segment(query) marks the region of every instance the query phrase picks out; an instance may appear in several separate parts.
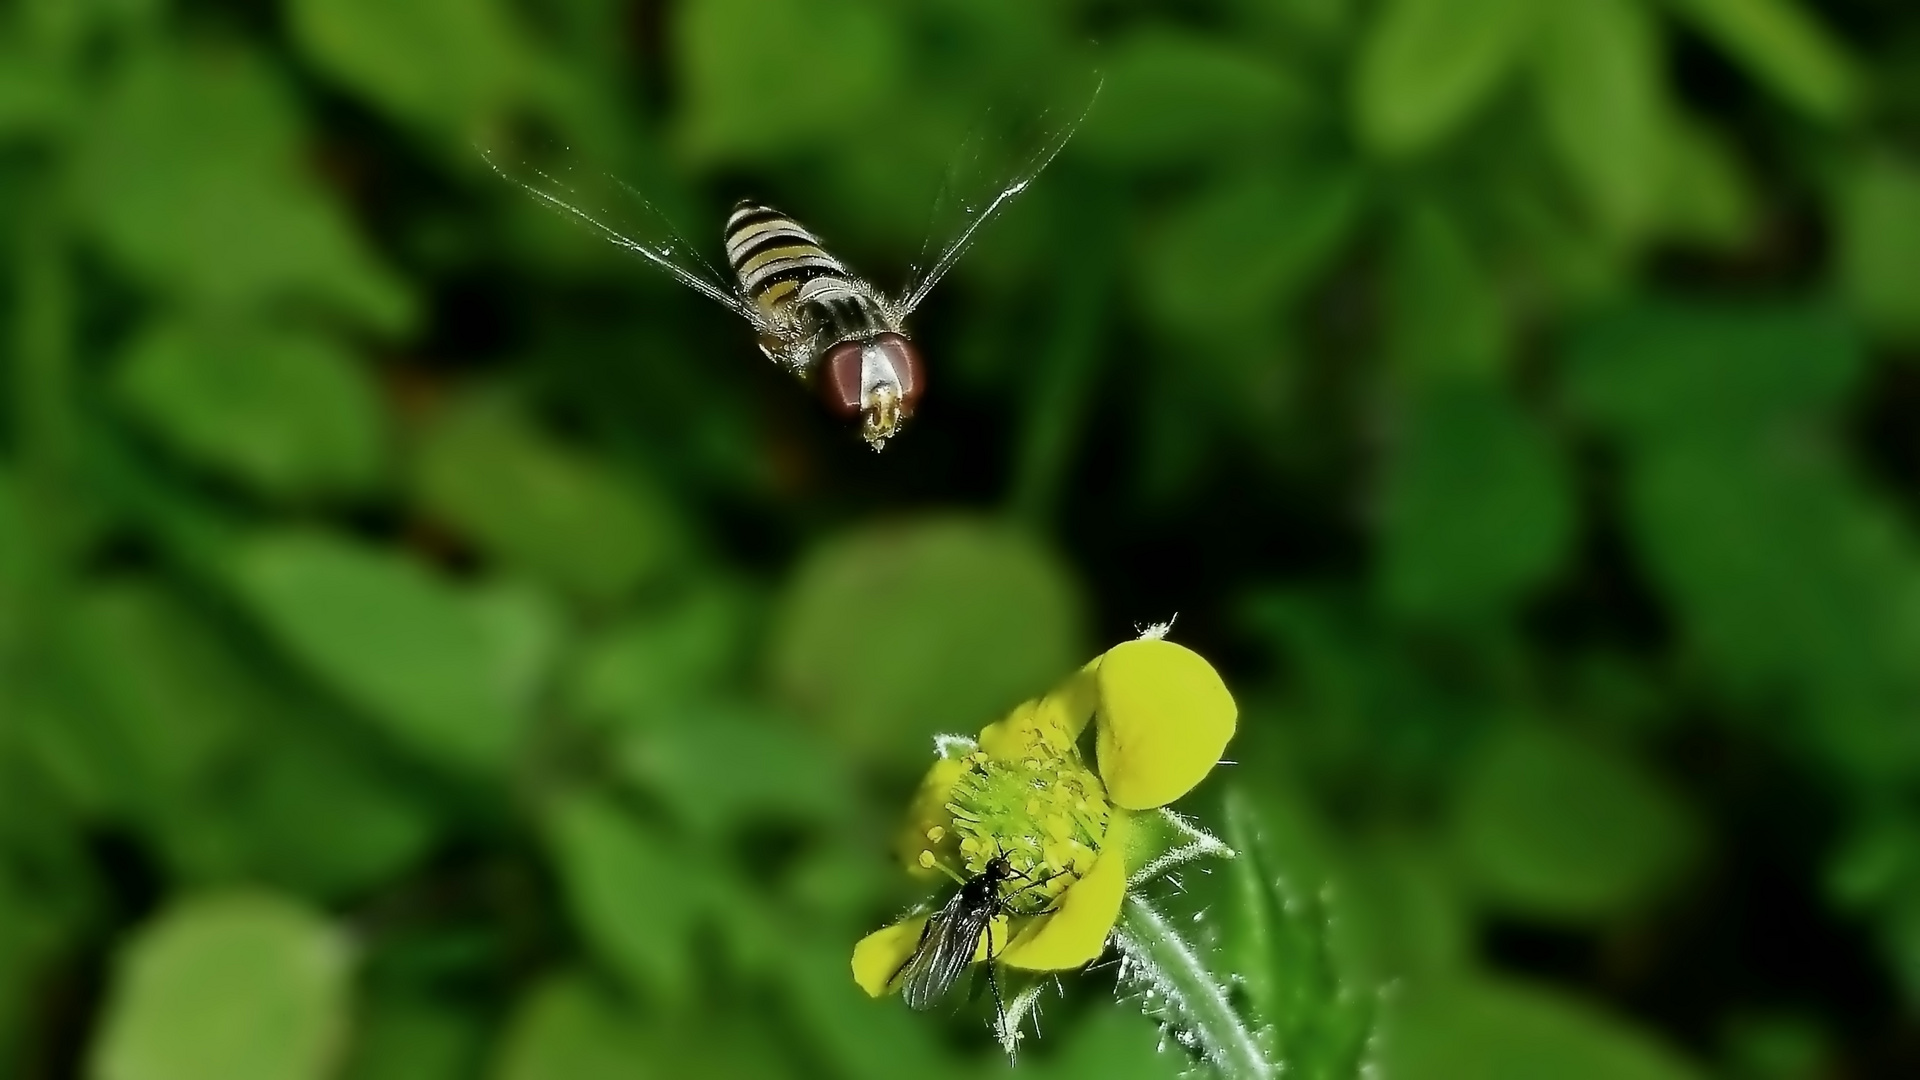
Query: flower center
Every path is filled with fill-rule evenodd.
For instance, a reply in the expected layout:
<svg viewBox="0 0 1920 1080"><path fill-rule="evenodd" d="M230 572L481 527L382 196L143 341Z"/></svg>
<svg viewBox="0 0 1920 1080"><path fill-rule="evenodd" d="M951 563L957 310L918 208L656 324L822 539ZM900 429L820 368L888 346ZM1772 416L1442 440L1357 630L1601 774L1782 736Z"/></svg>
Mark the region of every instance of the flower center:
<svg viewBox="0 0 1920 1080"><path fill-rule="evenodd" d="M976 750L966 757L967 771L957 780L948 804L966 878L980 874L995 855L1003 855L1014 875L1005 892L1016 912L1031 913L1046 908L1070 883L1090 870L1105 833L1109 809L1103 785L1067 740L1036 733L1022 756L1006 761ZM933 863L932 851L922 855L923 864ZM937 846L943 836L928 836Z"/></svg>

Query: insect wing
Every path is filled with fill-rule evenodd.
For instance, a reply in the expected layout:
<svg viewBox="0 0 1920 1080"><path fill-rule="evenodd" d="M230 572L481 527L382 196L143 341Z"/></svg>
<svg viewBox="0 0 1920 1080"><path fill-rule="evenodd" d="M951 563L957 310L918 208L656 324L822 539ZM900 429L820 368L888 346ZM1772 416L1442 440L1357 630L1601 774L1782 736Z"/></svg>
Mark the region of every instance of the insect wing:
<svg viewBox="0 0 1920 1080"><path fill-rule="evenodd" d="M1091 110L1104 80L1098 72L1088 72L1052 107L1040 109L998 139L988 133L998 118L990 113L963 144L949 168L934 207L934 224L899 305L902 319L916 309L972 245L980 228L999 214L1040 175L1062 151ZM938 248L934 246L938 238L946 238Z"/></svg>
<svg viewBox="0 0 1920 1080"><path fill-rule="evenodd" d="M929 1009L945 996L971 963L982 935L987 931L997 906L990 895L984 901L972 895L973 890L963 888L929 919L917 949L904 968L901 989L902 995L909 1008L920 1011Z"/></svg>
<svg viewBox="0 0 1920 1080"><path fill-rule="evenodd" d="M729 283L679 233L666 216L633 187L604 172L574 163L565 152L543 154L541 162L481 147L481 155L499 175L533 195L536 199L584 224L610 242L649 261L685 285L758 324L758 312L739 298Z"/></svg>

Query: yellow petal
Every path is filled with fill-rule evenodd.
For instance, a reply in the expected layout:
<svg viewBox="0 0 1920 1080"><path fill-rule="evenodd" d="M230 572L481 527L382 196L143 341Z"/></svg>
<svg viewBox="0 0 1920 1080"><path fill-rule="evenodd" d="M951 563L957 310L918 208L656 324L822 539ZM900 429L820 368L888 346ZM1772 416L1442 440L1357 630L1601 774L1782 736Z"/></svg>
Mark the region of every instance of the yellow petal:
<svg viewBox="0 0 1920 1080"><path fill-rule="evenodd" d="M997 760L1014 761L1030 757L1035 743L1048 743L1056 752L1063 752L1073 744L1094 714L1098 695L1093 673L1099 663L1097 659L1070 676L1044 697L1026 702L1012 710L1007 717L982 730L979 741L981 749Z"/></svg>
<svg viewBox="0 0 1920 1080"><path fill-rule="evenodd" d="M1238 709L1220 677L1206 660L1182 646L1162 640L1147 639L1123 643L1104 654L1096 675L1101 703L1097 739L1099 769L1111 803L1130 809L1147 809L1167 805L1194 787L1216 765L1235 730Z"/></svg>
<svg viewBox="0 0 1920 1080"><path fill-rule="evenodd" d="M1054 912L1034 918L1018 935L998 959L1007 966L1036 971L1063 970L1080 967L1098 958L1117 919L1126 887L1128 814L1117 813L1109 823L1100 854L1089 872L1069 886L1056 900Z"/></svg>
<svg viewBox="0 0 1920 1080"><path fill-rule="evenodd" d="M968 767L963 758L944 758L936 760L924 778L908 810L905 827L896 840L896 852L910 874L923 878L943 877L938 869L925 866L920 857L923 851L932 850L937 857L948 856L956 843L950 812L946 808L956 782ZM935 829L941 830L941 840L933 840L928 834Z"/></svg>
<svg viewBox="0 0 1920 1080"><path fill-rule="evenodd" d="M867 935L855 947L852 957L852 970L856 982L872 997L882 997L893 989L890 984L917 948L928 916L923 914L909 918Z"/></svg>
<svg viewBox="0 0 1920 1080"><path fill-rule="evenodd" d="M929 915L921 914L898 922L868 935L856 944L852 958L852 970L856 982L872 997L881 997L898 989L895 980L919 946ZM1008 939L1009 925L1006 916L995 916L976 944L972 963L979 963L987 958L990 939L997 952Z"/></svg>

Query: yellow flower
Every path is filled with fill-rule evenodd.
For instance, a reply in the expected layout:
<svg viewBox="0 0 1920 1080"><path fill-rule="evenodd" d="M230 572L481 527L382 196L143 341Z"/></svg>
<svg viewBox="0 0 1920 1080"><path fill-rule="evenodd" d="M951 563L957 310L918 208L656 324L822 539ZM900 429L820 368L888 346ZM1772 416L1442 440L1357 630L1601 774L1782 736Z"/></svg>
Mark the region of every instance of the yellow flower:
<svg viewBox="0 0 1920 1080"><path fill-rule="evenodd" d="M997 963L1034 971L1066 970L1088 964L1101 953L1130 884L1194 853L1225 849L1162 808L1195 787L1216 764L1235 729L1238 709L1216 671L1196 653L1151 634L1108 650L1043 698L1024 703L972 739L942 737L937 759L912 802L897 853L910 874L964 881L983 872L989 859L1002 855L1014 873L1003 894L1010 918L993 929ZM873 997L898 989L897 977L917 947L928 916L921 913L870 934L854 948L854 979ZM1088 722L1093 722L1098 773L1086 767L1079 748ZM987 958L984 934L974 960Z"/></svg>

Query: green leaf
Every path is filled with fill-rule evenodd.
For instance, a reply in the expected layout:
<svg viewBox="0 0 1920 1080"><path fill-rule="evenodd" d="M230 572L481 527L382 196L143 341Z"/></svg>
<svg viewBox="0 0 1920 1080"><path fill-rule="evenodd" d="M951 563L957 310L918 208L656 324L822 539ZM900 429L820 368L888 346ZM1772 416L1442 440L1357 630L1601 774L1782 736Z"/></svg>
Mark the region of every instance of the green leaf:
<svg viewBox="0 0 1920 1080"><path fill-rule="evenodd" d="M1412 982L1399 996L1384 1037L1378 1067L1380 1075L1411 1080L1463 1080L1469 1078L1553 1077L1557 1080L1698 1080L1704 1074L1639 1030L1561 993L1515 981L1467 975L1456 979Z"/></svg>
<svg viewBox="0 0 1920 1080"><path fill-rule="evenodd" d="M530 79L533 58L527 54L525 29L517 25L509 6L490 0L423 0L397 4L374 0L289 0L290 25L297 46L322 71L403 120L459 133L513 101Z"/></svg>
<svg viewBox="0 0 1920 1080"><path fill-rule="evenodd" d="M602 795L575 792L556 801L545 813L547 841L564 886L570 915L592 950L634 989L674 1000L689 993L694 973L693 931L711 905L704 893L707 879L695 856L676 848L651 828Z"/></svg>
<svg viewBox="0 0 1920 1080"><path fill-rule="evenodd" d="M243 309L296 300L317 301L365 326L394 334L407 328L414 318L413 302L402 283L376 261L337 206L301 168L301 123L295 104L266 65L240 49L191 48L142 50L109 84L97 118L88 125L75 168L77 200L85 226L121 267L159 291L222 308Z"/></svg>
<svg viewBox="0 0 1920 1080"><path fill-rule="evenodd" d="M611 475L597 461L552 441L505 400L479 392L449 406L424 433L414 469L415 491L425 508L503 562L569 592L592 599L611 600L669 572L682 554L678 524L664 496L642 477Z"/></svg>
<svg viewBox="0 0 1920 1080"><path fill-rule="evenodd" d="M1146 256L1138 261L1140 295L1150 313L1170 331L1208 331L1262 317L1277 321L1288 304L1341 249L1359 220L1364 190L1362 177L1345 167L1312 166L1247 173L1215 183L1173 214L1158 231Z"/></svg>
<svg viewBox="0 0 1920 1080"><path fill-rule="evenodd" d="M1429 149L1454 132L1484 105L1518 63L1533 36L1536 5L1526 0L1388 0L1367 28L1355 72L1353 103L1355 121L1362 143L1383 156L1405 156Z"/></svg>
<svg viewBox="0 0 1920 1080"><path fill-rule="evenodd" d="M362 1021L356 1027L354 1045L341 1076L346 1080L461 1080L478 1075L487 1030L473 1011L418 995L388 994L375 995L367 1004Z"/></svg>
<svg viewBox="0 0 1920 1080"><path fill-rule="evenodd" d="M376 768L333 740L295 725L283 725L261 741L228 782L185 807L179 823L170 830L167 846L181 861L196 856L201 864L191 869L201 877L258 880L328 900L359 894L388 880L419 859L439 832L437 809L401 778ZM334 722L338 718L329 714L301 720Z"/></svg>
<svg viewBox="0 0 1920 1080"><path fill-rule="evenodd" d="M1837 215L1839 236L1837 265L1841 288L1852 309L1875 331L1909 342L1920 339L1920 167L1905 158L1880 153L1862 159L1844 176L1837 194Z"/></svg>
<svg viewBox="0 0 1920 1080"><path fill-rule="evenodd" d="M360 359L339 345L315 334L259 327L216 327L183 321L150 326L130 347L117 377L117 390L137 416L180 454L250 485L265 495L284 498L365 492L379 480L388 456L385 420L377 389Z"/></svg>
<svg viewBox="0 0 1920 1080"><path fill-rule="evenodd" d="M1213 163L1244 148L1264 149L1302 123L1310 109L1309 91L1289 69L1256 51L1217 37L1150 27L1138 29L1108 47L1102 63L1105 82L1093 112L1076 138L1075 151L1124 167L1164 169L1194 162Z"/></svg>
<svg viewBox="0 0 1920 1080"><path fill-rule="evenodd" d="M496 770L506 766L547 663L555 630L553 614L528 594L463 592L406 559L317 533L290 531L263 534L246 544L233 559L232 578L240 598L283 649L341 696L366 711L415 750L444 763L463 768Z"/></svg>
<svg viewBox="0 0 1920 1080"><path fill-rule="evenodd" d="M813 553L798 570L774 624L771 663L778 686L851 751L903 760L923 759L927 739L936 733L978 730L1024 698L1045 691L1052 681L1084 662L1081 599L1071 578L1051 553L1009 527L963 518L935 518L847 533Z"/></svg>
<svg viewBox="0 0 1920 1080"><path fill-rule="evenodd" d="M1389 255L1387 286L1393 315L1386 328L1390 356L1405 375L1488 375L1502 369L1509 352L1506 341L1507 314L1495 280L1460 219L1439 204L1424 200L1410 205L1398 217Z"/></svg>
<svg viewBox="0 0 1920 1080"><path fill-rule="evenodd" d="M1688 867L1700 847L1699 827L1669 787L1631 760L1577 738L1540 728L1509 726L1482 747L1461 777L1452 816L1453 841L1476 892L1498 907L1535 918L1573 922L1601 920L1626 914L1659 898Z"/></svg>
<svg viewBox="0 0 1920 1080"><path fill-rule="evenodd" d="M1715 250L1736 249L1752 240L1759 211L1754 185L1725 137L1703 121L1674 111L1669 114L1662 157L1666 179L1659 225L1667 237Z"/></svg>
<svg viewBox="0 0 1920 1080"><path fill-rule="evenodd" d="M1542 7L1538 44L1533 53L1540 105L1550 145L1598 222L1622 240L1637 239L1656 216L1665 187L1665 103L1664 68L1659 28L1640 0L1560 0Z"/></svg>
<svg viewBox="0 0 1920 1080"><path fill-rule="evenodd" d="M1862 74L1851 56L1814 17L1793 0L1667 0L1676 12L1786 101L1816 119L1834 123L1848 118L1861 106L1865 90Z"/></svg>
<svg viewBox="0 0 1920 1080"><path fill-rule="evenodd" d="M316 913L270 894L205 894L177 903L126 944L119 956L103 1023L90 1052L89 1075L100 1080L321 1080L329 1074L346 1027L350 957L346 940Z"/></svg>
<svg viewBox="0 0 1920 1080"><path fill-rule="evenodd" d="M677 21L676 50L684 80L684 138L693 154L707 159L755 159L817 148L824 142L861 133L888 105L905 75L905 48L898 10L874 0L709 0L689 7ZM809 58L804 66L790 63L796 55Z"/></svg>
<svg viewBox="0 0 1920 1080"><path fill-rule="evenodd" d="M1659 300L1631 304L1583 327L1575 339L1568 364L1572 394L1583 409L1614 428L1635 436L1684 438L1763 430L1784 420L1815 415L1844 401L1864 371L1866 357L1849 322L1824 306L1799 303L1760 305L1707 304Z"/></svg>
<svg viewBox="0 0 1920 1080"><path fill-rule="evenodd" d="M1433 386L1415 395L1403 440L1394 452L1382 495L1380 588L1395 611L1418 618L1478 616L1514 604L1557 572L1568 554L1575 529L1570 473L1552 439L1504 393L1482 386Z"/></svg>
<svg viewBox="0 0 1920 1080"><path fill-rule="evenodd" d="M712 836L753 823L790 827L807 822L845 822L857 806L849 797L852 782L841 762L814 739L794 729L788 718L749 707L729 706L711 701L685 707L668 723L626 736L617 747L617 763L622 775L661 798L678 817L699 834Z"/></svg>
<svg viewBox="0 0 1920 1080"><path fill-rule="evenodd" d="M1269 797L1259 800L1236 786L1224 798L1227 840L1239 854L1218 872L1227 878L1227 898L1219 918L1221 958L1231 963L1250 1018L1258 1027L1256 1037L1285 1076L1360 1077L1377 1005L1374 993L1354 979L1337 943L1329 883L1314 878L1273 831Z"/></svg>
<svg viewBox="0 0 1920 1080"><path fill-rule="evenodd" d="M758 613L739 591L722 587L703 587L613 624L578 649L566 686L566 699L575 715L596 726L649 729L674 723L737 683L739 671L745 667L748 637Z"/></svg>
<svg viewBox="0 0 1920 1080"><path fill-rule="evenodd" d="M637 1065L652 1060L654 1047L639 1019L587 978L574 973L551 977L535 986L517 1006L508 1024L494 1069L488 1074L502 1080L633 1080Z"/></svg>
<svg viewBox="0 0 1920 1080"><path fill-rule="evenodd" d="M272 711L274 702L236 661L231 647L199 613L162 585L144 581L102 582L72 600L59 670L71 709L41 719L29 736L52 758L71 795L94 810L148 825L199 786L237 763L246 739Z"/></svg>

